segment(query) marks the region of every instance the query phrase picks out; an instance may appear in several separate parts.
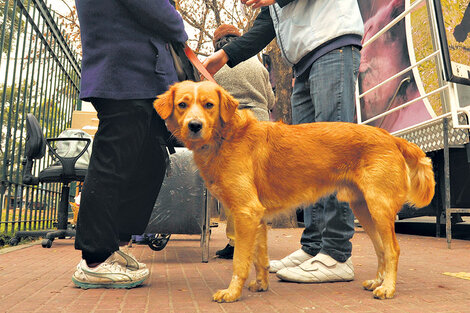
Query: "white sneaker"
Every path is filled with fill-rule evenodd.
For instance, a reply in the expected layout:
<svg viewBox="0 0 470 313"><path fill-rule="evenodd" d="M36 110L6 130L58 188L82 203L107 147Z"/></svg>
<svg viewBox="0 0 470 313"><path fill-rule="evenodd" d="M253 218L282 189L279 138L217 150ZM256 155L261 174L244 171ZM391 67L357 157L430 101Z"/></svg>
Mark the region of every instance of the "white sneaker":
<svg viewBox="0 0 470 313"><path fill-rule="evenodd" d="M116 253L113 253L109 258L99 265L93 268L89 268L85 260L83 258L79 263L75 272L72 277L72 281L79 287L84 289L99 288L132 288L140 285L149 277L149 270L146 268L135 270L131 270L120 264Z"/></svg>
<svg viewBox="0 0 470 313"><path fill-rule="evenodd" d="M115 251L115 259L116 257L118 263L130 270L137 270L147 268L146 264L137 261L137 259L129 252L129 248L127 246L126 246L119 247L119 250Z"/></svg>
<svg viewBox="0 0 470 313"><path fill-rule="evenodd" d="M276 273L280 270L285 268L298 266L307 260L313 258L311 257L313 256L300 249L296 251L287 256L280 260L274 260L270 261L269 272L272 273Z"/></svg>
<svg viewBox="0 0 470 313"><path fill-rule="evenodd" d="M354 268L350 257L347 261L343 263L337 261L328 255L320 253L318 255L304 262L298 266L294 267L285 268L277 272L276 275L283 280L287 281L303 283L339 282L340 280L342 282L354 280Z"/></svg>

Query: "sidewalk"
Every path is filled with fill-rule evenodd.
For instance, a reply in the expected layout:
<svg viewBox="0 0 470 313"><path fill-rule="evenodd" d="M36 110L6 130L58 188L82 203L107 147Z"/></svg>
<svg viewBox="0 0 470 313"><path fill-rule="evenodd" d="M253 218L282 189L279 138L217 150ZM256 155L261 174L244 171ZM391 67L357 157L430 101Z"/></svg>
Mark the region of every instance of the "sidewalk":
<svg viewBox="0 0 470 313"><path fill-rule="evenodd" d="M445 239L397 234L401 248L396 297L390 300L374 300L371 293L362 289L361 281L375 277L376 259L371 242L362 229L358 228L353 240L353 261L356 272L356 279L348 283L302 284L280 282L274 274L270 274L270 290L262 293L253 293L244 288L241 300L235 303L222 304L211 302L211 296L216 290L227 287L231 277L232 261L213 258L215 251L225 246L224 224L219 223L219 227L212 229L210 263L201 263L201 250L198 236L173 235L164 251L155 252L145 245L134 245L131 252L150 267L151 275L143 287L129 290L82 290L74 287L71 276L80 258L80 253L73 248L73 240L56 240L51 249L43 249L40 244L5 253L0 250L0 312L160 312L164 313L205 312L313 312L470 312L470 281L441 274L445 272L470 272L470 241L452 240L452 250L447 249ZM273 229L269 231L269 254L272 259L281 258L299 247L301 228L293 229Z"/></svg>

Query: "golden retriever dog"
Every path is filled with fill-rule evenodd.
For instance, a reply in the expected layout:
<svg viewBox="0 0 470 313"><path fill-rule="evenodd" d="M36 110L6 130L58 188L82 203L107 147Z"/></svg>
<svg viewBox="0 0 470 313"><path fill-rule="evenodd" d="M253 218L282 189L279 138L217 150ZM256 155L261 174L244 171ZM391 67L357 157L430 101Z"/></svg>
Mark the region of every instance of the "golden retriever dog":
<svg viewBox="0 0 470 313"><path fill-rule="evenodd" d="M420 207L430 204L434 193L434 176L430 159L414 144L393 136L379 128L351 123L323 122L295 125L288 125L281 122L259 122L248 110L238 110L238 101L216 83L184 81L173 85L154 102L155 109L165 121L170 131L189 149L193 151L194 160L209 191L234 215L236 242L233 261L233 276L228 288L215 292L213 300L219 302L232 302L239 299L253 260L257 278L249 283L249 291L264 291L268 289L268 266L266 216L315 202L323 196L336 192L339 200L349 202L355 215L371 239L378 259L378 266L375 278L363 282L363 288L373 291L374 296L381 299L392 298L395 292L399 248L394 229L394 219L405 202Z"/></svg>

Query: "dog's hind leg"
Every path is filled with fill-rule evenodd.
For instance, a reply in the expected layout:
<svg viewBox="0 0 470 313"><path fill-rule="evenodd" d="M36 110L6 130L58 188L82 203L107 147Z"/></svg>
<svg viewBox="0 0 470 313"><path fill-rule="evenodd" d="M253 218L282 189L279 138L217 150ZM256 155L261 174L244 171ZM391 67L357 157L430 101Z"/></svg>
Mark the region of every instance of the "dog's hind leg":
<svg viewBox="0 0 470 313"><path fill-rule="evenodd" d="M251 265L255 242L258 230L259 229L264 212L264 208L260 205L259 206L245 207L239 207L231 209L235 224L235 245L233 261L233 272L232 279L227 289L217 291L213 296L213 300L217 302L232 302L236 301L240 298L243 286L248 276Z"/></svg>
<svg viewBox="0 0 470 313"><path fill-rule="evenodd" d="M400 250L395 233L394 221L396 213L401 208L400 201L391 197L368 197L367 203L373 224L371 238L373 242L378 241L378 235L382 243L377 254L379 261L379 265L377 277L379 280L375 283L382 281L381 285L374 284L370 285L368 289L375 287L373 291L374 297L381 299L393 298L395 292L399 254Z"/></svg>
<svg viewBox="0 0 470 313"><path fill-rule="evenodd" d="M269 261L267 251L267 228L266 224L263 220L258 227L256 235L255 247L254 252L254 264L256 272L256 279L250 282L248 287L250 291L256 292L257 291L267 291L269 283L268 279L268 275Z"/></svg>
<svg viewBox="0 0 470 313"><path fill-rule="evenodd" d="M383 244L379 234L375 228L375 224L369 212L367 205L365 201L357 201L355 202L350 202L350 206L355 216L359 221L359 222L372 241L377 257L378 262L377 269L377 273L375 279L367 280L362 283L364 288L371 291L373 290L382 284L385 271L384 252Z"/></svg>
<svg viewBox="0 0 470 313"><path fill-rule="evenodd" d="M385 218L376 224L377 230L383 242L384 254L384 261L385 273L382 285L374 289L373 293L375 297L380 299L393 298L395 293L398 266L398 262L400 251L399 245L395 234L394 219Z"/></svg>

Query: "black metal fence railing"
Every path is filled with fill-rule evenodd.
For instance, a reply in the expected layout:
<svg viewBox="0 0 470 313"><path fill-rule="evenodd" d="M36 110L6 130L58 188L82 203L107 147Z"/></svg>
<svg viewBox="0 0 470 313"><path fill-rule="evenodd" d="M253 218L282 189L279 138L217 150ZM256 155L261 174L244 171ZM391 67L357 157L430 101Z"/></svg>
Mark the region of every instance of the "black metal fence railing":
<svg viewBox="0 0 470 313"><path fill-rule="evenodd" d="M22 163L24 152L25 134L25 118L27 113L32 113L40 120L45 137L56 137L71 124L72 111L79 105L79 97L80 67L76 53L71 49L69 40L59 25L58 20L52 13L43 0L0 0L0 44L2 55L0 62L0 99L1 103L0 120L1 135L0 146L0 235L11 233L18 230L30 230L51 228L57 218L57 209L60 197L60 186L55 183L41 184L37 186L27 186L22 183ZM37 173L50 161L48 155L36 163L32 173Z"/></svg>

